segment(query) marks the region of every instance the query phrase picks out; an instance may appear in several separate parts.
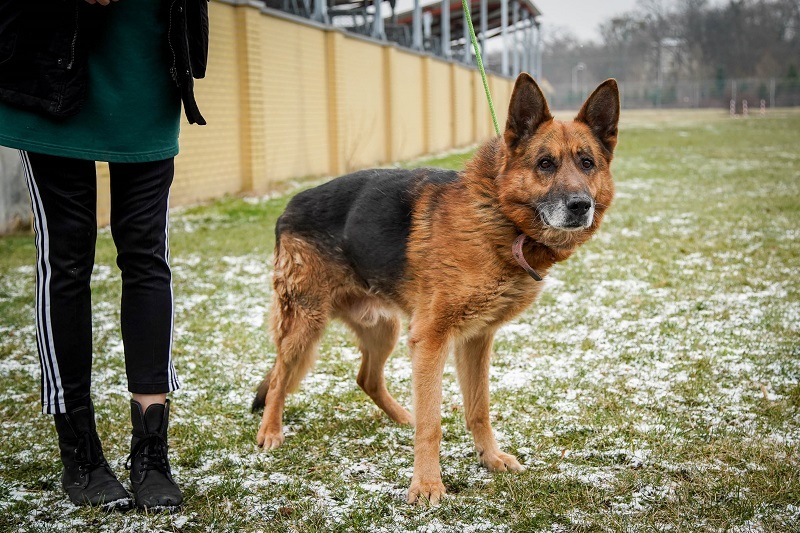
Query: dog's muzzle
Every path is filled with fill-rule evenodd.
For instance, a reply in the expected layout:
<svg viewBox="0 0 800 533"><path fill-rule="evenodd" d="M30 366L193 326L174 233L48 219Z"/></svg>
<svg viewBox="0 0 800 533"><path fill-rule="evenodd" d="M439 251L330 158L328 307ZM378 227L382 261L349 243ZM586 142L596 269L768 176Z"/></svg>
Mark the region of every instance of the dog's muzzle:
<svg viewBox="0 0 800 533"><path fill-rule="evenodd" d="M542 218L546 225L557 229L574 230L587 228L591 226L593 219L595 207L594 201L589 195L583 194L573 194L556 199L540 203L537 208Z"/></svg>

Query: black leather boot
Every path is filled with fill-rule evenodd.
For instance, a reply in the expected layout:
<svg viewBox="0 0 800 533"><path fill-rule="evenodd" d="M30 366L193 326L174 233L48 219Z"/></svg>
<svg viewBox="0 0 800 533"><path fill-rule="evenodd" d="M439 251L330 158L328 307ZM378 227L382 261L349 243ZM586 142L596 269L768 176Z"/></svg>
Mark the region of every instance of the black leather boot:
<svg viewBox="0 0 800 533"><path fill-rule="evenodd" d="M131 413L133 429L131 444L131 453L126 466L130 469L130 476L136 507L153 511L173 511L179 509L183 501L183 494L173 479L168 459L167 437L169 414L169 399L164 405L152 403L143 414L141 404L131 399Z"/></svg>
<svg viewBox="0 0 800 533"><path fill-rule="evenodd" d="M93 405L78 406L68 413L54 415L62 462L64 466L62 477L62 486L74 505L83 505L100 506L108 510L126 510L131 508L132 502L129 494L118 480L105 459L96 429Z"/></svg>

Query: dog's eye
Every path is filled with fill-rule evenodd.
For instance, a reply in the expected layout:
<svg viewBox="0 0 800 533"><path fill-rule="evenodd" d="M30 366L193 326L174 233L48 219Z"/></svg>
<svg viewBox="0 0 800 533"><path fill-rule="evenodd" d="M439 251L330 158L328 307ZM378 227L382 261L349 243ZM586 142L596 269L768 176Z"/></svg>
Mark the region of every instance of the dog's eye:
<svg viewBox="0 0 800 533"><path fill-rule="evenodd" d="M581 161L582 168L586 170L588 170L594 167L594 163L591 159L587 158L583 158Z"/></svg>
<svg viewBox="0 0 800 533"><path fill-rule="evenodd" d="M543 158L539 163L539 168L543 170L551 170L554 166L554 162L549 158Z"/></svg>

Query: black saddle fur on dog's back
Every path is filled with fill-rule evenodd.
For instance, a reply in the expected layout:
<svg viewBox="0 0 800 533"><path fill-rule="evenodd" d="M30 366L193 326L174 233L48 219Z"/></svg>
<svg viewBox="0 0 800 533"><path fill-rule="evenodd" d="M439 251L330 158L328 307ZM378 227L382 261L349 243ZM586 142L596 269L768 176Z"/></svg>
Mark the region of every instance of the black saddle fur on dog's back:
<svg viewBox="0 0 800 533"><path fill-rule="evenodd" d="M420 187L426 184L443 185L458 180L458 172L439 169L378 169L354 172L298 194L292 199L276 224L276 243L280 243L280 235L285 232L304 237L324 248L324 252L345 260L370 289L378 293L393 294L398 281L402 278L406 263L406 248L412 221L412 210Z"/></svg>

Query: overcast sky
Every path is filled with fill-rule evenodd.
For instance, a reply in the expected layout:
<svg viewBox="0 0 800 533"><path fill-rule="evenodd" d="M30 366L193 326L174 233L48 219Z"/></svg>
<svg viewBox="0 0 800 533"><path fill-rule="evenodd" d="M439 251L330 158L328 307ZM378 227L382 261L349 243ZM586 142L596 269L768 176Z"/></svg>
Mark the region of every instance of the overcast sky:
<svg viewBox="0 0 800 533"><path fill-rule="evenodd" d="M614 16L635 9L638 0L533 0L534 4L538 7L543 14L541 18L544 30L545 26L548 32L555 28L565 28L569 30L581 40L599 40L600 36L597 28L599 24Z"/></svg>

